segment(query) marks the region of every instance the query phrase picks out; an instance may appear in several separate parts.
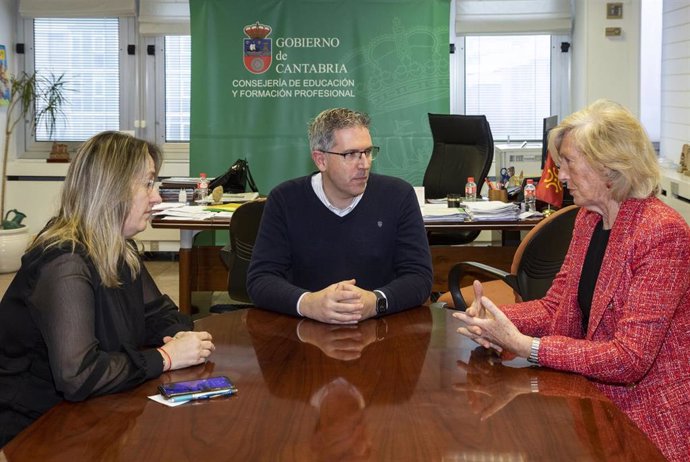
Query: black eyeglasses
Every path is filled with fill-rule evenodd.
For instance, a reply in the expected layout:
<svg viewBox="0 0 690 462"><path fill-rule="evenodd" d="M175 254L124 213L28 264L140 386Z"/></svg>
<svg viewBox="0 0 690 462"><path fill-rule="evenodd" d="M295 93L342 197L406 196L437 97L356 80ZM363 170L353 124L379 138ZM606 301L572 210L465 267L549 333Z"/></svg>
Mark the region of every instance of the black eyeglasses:
<svg viewBox="0 0 690 462"><path fill-rule="evenodd" d="M337 155L342 156L347 163L354 163L360 160L364 156L370 160L374 160L377 156L381 148L377 146L373 146L366 149L359 151L357 150L340 153L341 152L335 152L322 150L320 151L324 153Z"/></svg>

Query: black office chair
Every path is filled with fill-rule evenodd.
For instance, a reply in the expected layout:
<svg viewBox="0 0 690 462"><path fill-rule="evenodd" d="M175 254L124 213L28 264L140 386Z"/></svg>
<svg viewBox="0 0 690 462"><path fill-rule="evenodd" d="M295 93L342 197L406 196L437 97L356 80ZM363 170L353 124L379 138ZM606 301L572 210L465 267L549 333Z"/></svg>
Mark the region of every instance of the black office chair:
<svg viewBox="0 0 690 462"><path fill-rule="evenodd" d="M428 114L428 117L434 144L431 156L423 180L426 198L434 199L446 197L450 193L459 193L464 196L464 187L468 177L474 177L479 193L493 161L494 149L493 137L485 115ZM468 243L476 239L480 231L465 231L448 233L434 232L428 234L430 244L449 245Z"/></svg>
<svg viewBox="0 0 690 462"><path fill-rule="evenodd" d="M237 310L253 306L246 290L246 277L265 204L265 199L261 198L244 204L237 208L233 214L229 225L230 241L221 251L221 258L229 270L228 279L228 294L232 299L244 303L238 304L213 305L208 311L215 313Z"/></svg>
<svg viewBox="0 0 690 462"><path fill-rule="evenodd" d="M570 244L575 219L580 207L572 205L555 212L542 220L525 236L514 255L510 273L476 262L459 262L451 268L448 279L449 291L441 296L437 302L445 303L447 307L463 311L468 307L467 301L474 300L473 287L469 285L460 289L461 280L466 276L478 273L496 278L483 284L483 293L497 305L533 300L544 297L561 267Z"/></svg>

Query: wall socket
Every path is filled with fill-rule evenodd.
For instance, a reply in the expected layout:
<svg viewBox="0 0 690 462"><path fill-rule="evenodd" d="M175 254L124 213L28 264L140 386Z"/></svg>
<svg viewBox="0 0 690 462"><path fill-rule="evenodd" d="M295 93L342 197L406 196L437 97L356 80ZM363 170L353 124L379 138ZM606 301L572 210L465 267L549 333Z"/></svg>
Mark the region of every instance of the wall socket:
<svg viewBox="0 0 690 462"><path fill-rule="evenodd" d="M157 241L150 241L149 243L149 247L151 252L158 252L159 250L159 242Z"/></svg>
<svg viewBox="0 0 690 462"><path fill-rule="evenodd" d="M605 30L605 36L608 37L620 37L622 34L622 28L618 27L606 27Z"/></svg>

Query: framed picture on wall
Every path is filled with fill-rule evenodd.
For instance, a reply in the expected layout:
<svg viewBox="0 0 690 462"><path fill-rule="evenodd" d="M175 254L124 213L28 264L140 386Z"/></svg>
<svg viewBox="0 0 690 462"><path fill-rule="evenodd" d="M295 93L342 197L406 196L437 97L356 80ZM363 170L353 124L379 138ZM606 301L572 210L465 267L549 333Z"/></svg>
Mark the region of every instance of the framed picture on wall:
<svg viewBox="0 0 690 462"><path fill-rule="evenodd" d="M0 45L0 106L6 106L9 104L10 94L10 79L9 72L7 66L7 60L6 49L5 45Z"/></svg>

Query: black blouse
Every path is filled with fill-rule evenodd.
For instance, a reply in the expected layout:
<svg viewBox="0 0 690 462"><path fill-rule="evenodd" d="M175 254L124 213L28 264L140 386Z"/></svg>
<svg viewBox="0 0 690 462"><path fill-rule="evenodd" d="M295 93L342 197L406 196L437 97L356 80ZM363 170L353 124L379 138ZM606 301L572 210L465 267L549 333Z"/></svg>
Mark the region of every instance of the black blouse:
<svg viewBox="0 0 690 462"><path fill-rule="evenodd" d="M578 300L582 313L582 320L583 332L587 331L594 291L603 260L610 234L610 230L603 230L603 220L600 220L594 230L583 265L581 276L578 289Z"/></svg>
<svg viewBox="0 0 690 462"><path fill-rule="evenodd" d="M94 266L84 252L57 248L46 251L36 249L22 257L22 265L0 303L0 447L19 431L61 400L79 401L91 396L111 393L127 389L160 375L163 368L162 356L154 348L162 345L164 336L194 329L191 319L181 313L169 297L161 294L143 264L140 276L133 281L125 267L121 271L122 287L108 288L103 286Z"/></svg>

